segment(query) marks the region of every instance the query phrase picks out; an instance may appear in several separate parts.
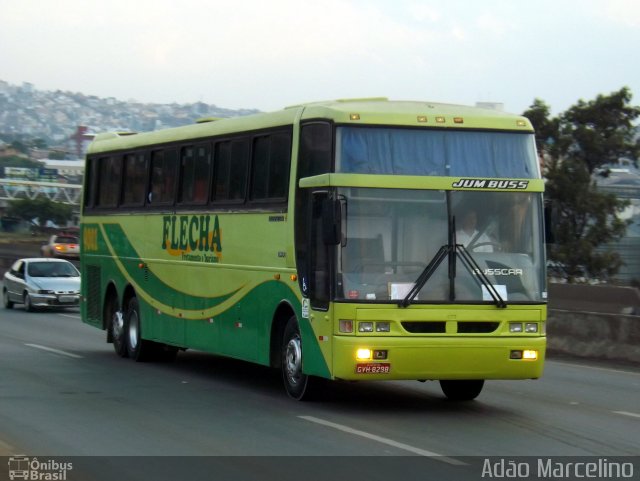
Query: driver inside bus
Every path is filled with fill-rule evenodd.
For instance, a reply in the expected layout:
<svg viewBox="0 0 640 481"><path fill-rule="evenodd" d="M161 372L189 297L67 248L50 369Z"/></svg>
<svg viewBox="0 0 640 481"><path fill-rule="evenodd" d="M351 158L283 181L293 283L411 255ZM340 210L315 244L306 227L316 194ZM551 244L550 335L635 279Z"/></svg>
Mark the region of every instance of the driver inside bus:
<svg viewBox="0 0 640 481"><path fill-rule="evenodd" d="M477 229L477 214L475 210L469 209L464 212L461 217L461 222L456 232L456 240L457 244L461 244L466 248L474 252L494 252L494 242L484 233L480 233Z"/></svg>

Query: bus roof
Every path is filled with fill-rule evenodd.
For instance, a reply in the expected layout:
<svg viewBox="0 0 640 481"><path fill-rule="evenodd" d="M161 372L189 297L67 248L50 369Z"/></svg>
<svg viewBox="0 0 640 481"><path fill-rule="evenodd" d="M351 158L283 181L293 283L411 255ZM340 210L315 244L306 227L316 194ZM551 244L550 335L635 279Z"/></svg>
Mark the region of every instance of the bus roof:
<svg viewBox="0 0 640 481"><path fill-rule="evenodd" d="M533 127L527 118L494 110L466 106L429 102L407 101L391 101L385 98L368 98L366 99L344 99L303 104L289 107L279 111L222 119L207 119L208 121L180 127L137 134L130 132L98 134L89 147L88 154L131 149L152 145L231 134L239 132L264 129L292 124L295 120L328 119L340 124L404 126L431 128L482 129L533 132Z"/></svg>

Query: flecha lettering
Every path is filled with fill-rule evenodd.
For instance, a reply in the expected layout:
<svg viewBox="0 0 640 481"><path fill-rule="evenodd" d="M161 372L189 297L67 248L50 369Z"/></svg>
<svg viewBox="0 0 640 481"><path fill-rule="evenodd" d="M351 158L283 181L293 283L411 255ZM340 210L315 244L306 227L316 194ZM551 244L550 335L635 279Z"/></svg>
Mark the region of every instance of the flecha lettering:
<svg viewBox="0 0 640 481"><path fill-rule="evenodd" d="M213 231L213 235L211 239L211 249L217 253L222 253L221 238L221 232L220 230L218 216L215 216L214 221Z"/></svg>
<svg viewBox="0 0 640 481"><path fill-rule="evenodd" d="M198 249L205 252L210 250L209 245L209 230L210 216L200 216L200 226L199 245Z"/></svg>
<svg viewBox="0 0 640 481"><path fill-rule="evenodd" d="M197 251L203 252L215 252L219 255L222 251L221 233L218 216L214 217L212 227L211 216L201 215L190 215L176 216L163 216L162 236L161 249L169 251L170 254L175 256Z"/></svg>
<svg viewBox="0 0 640 481"><path fill-rule="evenodd" d="M184 215L186 216L180 216L180 238L179 236L180 241L179 246L180 250L186 250L187 246L187 225L189 220L188 216Z"/></svg>

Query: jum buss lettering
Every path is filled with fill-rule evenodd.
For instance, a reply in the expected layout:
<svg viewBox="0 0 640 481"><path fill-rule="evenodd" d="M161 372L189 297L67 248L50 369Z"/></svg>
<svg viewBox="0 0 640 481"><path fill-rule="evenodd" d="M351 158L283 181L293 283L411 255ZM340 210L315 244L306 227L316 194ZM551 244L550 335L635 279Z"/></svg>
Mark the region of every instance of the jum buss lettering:
<svg viewBox="0 0 640 481"><path fill-rule="evenodd" d="M523 180L500 180L478 179L461 179L451 184L453 188L463 188L486 189L517 189L522 190L528 188L529 181Z"/></svg>

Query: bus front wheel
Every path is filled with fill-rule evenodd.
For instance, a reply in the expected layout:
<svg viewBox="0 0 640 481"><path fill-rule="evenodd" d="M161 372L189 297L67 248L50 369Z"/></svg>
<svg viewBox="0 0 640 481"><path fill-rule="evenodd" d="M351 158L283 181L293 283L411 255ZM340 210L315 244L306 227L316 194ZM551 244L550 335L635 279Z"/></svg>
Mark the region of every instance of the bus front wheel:
<svg viewBox="0 0 640 481"><path fill-rule="evenodd" d="M469 401L475 399L480 393L484 384L484 380L441 380L440 385L443 392L449 400L456 401Z"/></svg>
<svg viewBox="0 0 640 481"><path fill-rule="evenodd" d="M282 359L281 366L284 385L288 395L295 400L307 400L311 398L312 385L315 379L303 373L303 349L299 326L296 317L292 316L287 323L284 331L282 349L281 355Z"/></svg>

